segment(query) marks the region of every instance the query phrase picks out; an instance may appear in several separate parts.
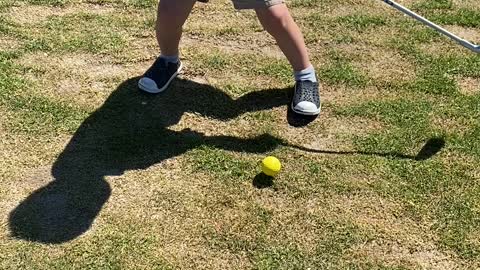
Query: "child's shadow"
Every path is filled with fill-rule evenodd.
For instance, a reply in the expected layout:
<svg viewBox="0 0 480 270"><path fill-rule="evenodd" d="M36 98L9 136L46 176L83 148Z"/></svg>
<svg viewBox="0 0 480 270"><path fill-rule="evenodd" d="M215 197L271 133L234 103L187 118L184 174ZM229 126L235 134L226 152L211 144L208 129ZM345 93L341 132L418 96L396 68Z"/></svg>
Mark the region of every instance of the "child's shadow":
<svg viewBox="0 0 480 270"><path fill-rule="evenodd" d="M14 237L31 241L46 243L62 243L76 238L88 230L111 194L111 189L104 176L121 174L127 170L142 169L202 145L208 145L234 151L262 153L274 149L282 142L267 134L255 138L247 139L225 136L216 136L208 137L190 130L174 131L167 128L178 123L184 112L195 112L207 117L223 120L233 119L243 113L262 110L288 104L289 89L273 89L248 93L235 101L221 91L210 86L186 80L177 80L167 92L156 96L148 95L139 92L136 86L137 78L132 78L121 84L111 95L102 106L82 123L52 167L52 174L55 180L31 194L10 213L9 220L10 229Z"/></svg>

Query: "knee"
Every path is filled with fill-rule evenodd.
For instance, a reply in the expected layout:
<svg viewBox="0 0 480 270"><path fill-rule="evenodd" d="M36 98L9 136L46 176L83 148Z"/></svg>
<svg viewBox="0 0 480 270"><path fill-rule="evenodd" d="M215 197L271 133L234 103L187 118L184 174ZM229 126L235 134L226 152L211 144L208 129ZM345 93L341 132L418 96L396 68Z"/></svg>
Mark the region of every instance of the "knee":
<svg viewBox="0 0 480 270"><path fill-rule="evenodd" d="M186 1L180 5L175 1L171 1L163 0L159 2L157 14L157 21L168 27L175 28L181 27L189 13L189 11L193 5L189 6L189 2Z"/></svg>
<svg viewBox="0 0 480 270"><path fill-rule="evenodd" d="M160 3L158 7L157 18L157 20L168 21L175 21L178 16L177 11L173 5L169 3L171 2L169 1L160 1Z"/></svg>
<svg viewBox="0 0 480 270"><path fill-rule="evenodd" d="M266 31L271 33L276 32L287 27L291 18L290 14L287 8L271 8L257 11L257 14L261 22L263 27Z"/></svg>

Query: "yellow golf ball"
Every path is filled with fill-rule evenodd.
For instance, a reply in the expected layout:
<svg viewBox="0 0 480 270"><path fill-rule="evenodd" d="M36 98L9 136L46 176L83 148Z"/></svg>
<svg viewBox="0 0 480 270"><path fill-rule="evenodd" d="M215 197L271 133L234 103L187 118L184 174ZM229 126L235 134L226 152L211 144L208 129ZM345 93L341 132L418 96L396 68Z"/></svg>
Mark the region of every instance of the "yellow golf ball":
<svg viewBox="0 0 480 270"><path fill-rule="evenodd" d="M281 169L281 164L279 160L275 157L271 156L269 156L262 160L262 170L265 175L272 176L272 177L278 174Z"/></svg>

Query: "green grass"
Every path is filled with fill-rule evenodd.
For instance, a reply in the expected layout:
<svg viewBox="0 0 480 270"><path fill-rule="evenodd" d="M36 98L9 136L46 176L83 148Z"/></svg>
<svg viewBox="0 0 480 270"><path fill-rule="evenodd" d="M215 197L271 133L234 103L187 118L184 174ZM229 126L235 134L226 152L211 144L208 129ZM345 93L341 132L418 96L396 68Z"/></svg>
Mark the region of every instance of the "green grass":
<svg viewBox="0 0 480 270"><path fill-rule="evenodd" d="M24 2L31 4L36 5L40 5L57 6L63 6L69 2L68 0L27 0Z"/></svg>
<svg viewBox="0 0 480 270"><path fill-rule="evenodd" d="M327 83L336 84L344 84L353 87L364 87L367 85L368 81L367 77L361 73L362 72L352 66L349 60L344 56L339 55L335 52L330 55L332 63L328 66L320 70L319 75L320 78Z"/></svg>
<svg viewBox="0 0 480 270"><path fill-rule="evenodd" d="M158 53L153 30L156 0L28 0L22 1L0 0L0 45L14 45L0 52L0 213L5 217L0 236L0 269L401 269L438 268L478 269L480 262L480 187L479 183L480 139L480 58L403 15L388 16L369 1L295 0L289 5L307 40L312 61L322 85L323 114L306 128L292 128L286 119L293 81L289 62L271 49L276 42L263 33L253 12L245 11L234 13L230 1L215 1L197 6L188 21L181 49L185 74L160 96L139 94L136 82ZM417 1L409 7L438 23L480 31L478 8L468 8L458 1ZM260 176L260 160L267 155L275 155L282 161L283 169L275 179ZM442 148L426 159L417 158L430 139L445 142ZM22 10L31 21L16 16Z"/></svg>
<svg viewBox="0 0 480 270"><path fill-rule="evenodd" d="M0 105L13 112L17 119L10 127L14 132L24 132L28 134L34 134L41 133L52 134L65 133L63 132L73 133L80 124L87 116L87 112L79 108L40 96L34 95L29 95L23 91L33 85L20 78L19 74L14 74L15 66L10 59L10 55L5 55L0 62L0 70L3 71L0 77Z"/></svg>
<svg viewBox="0 0 480 270"><path fill-rule="evenodd" d="M240 158L224 152L224 151L207 147L202 147L194 152L192 155L192 163L196 165L193 169L205 172L216 176L220 179L225 179L232 178L237 180L244 179L248 176L248 172L254 170L256 164L252 164L248 161L244 161Z"/></svg>
<svg viewBox="0 0 480 270"><path fill-rule="evenodd" d="M304 269L308 268L337 269L335 265L344 265L342 262L342 257L347 249L367 239L367 236L361 233L358 228L350 224L344 224L332 223L318 220L315 228L322 232L321 234L322 238L310 252L300 250L299 248L294 246L276 243L270 243L263 237L269 233L264 230L268 228L268 221L263 228L257 228L257 232L251 232L254 236L247 238L242 238L235 235L214 233L208 236L209 242L212 247L216 249L239 253L245 253L249 261L251 261L253 269Z"/></svg>
<svg viewBox="0 0 480 270"><path fill-rule="evenodd" d="M426 0L428 1L423 1L418 3L414 5L414 9L415 8L419 10L450 10L453 8L453 4L451 0Z"/></svg>
<svg viewBox="0 0 480 270"><path fill-rule="evenodd" d="M51 52L61 50L72 52L79 51L84 51L94 53L100 53L115 52L121 50L125 45L125 39L122 35L122 23L116 25L112 23L112 19L108 17L103 17L99 15L75 14L76 15L61 17L52 17L41 27L48 31L46 36L42 36L30 41L26 46L27 50L32 52L39 51ZM104 31L109 28L111 31Z"/></svg>
<svg viewBox="0 0 480 270"><path fill-rule="evenodd" d="M386 24L386 19L383 17L377 16L373 16L361 14L356 14L354 15L346 16L338 18L338 23L347 28L358 31L363 31L369 28L371 28L377 26L382 26Z"/></svg>

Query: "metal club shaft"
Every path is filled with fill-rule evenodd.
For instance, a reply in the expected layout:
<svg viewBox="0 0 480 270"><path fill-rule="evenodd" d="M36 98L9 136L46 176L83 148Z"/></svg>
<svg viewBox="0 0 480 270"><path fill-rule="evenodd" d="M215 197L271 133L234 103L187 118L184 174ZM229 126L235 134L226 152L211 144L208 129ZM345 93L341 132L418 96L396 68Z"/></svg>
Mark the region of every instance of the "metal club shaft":
<svg viewBox="0 0 480 270"><path fill-rule="evenodd" d="M393 1L389 0L381 0L384 2L398 10L403 13L419 21L437 31L455 41L461 45L474 52L480 53L480 46L472 43L464 39L459 37L436 24L421 16L401 5Z"/></svg>

